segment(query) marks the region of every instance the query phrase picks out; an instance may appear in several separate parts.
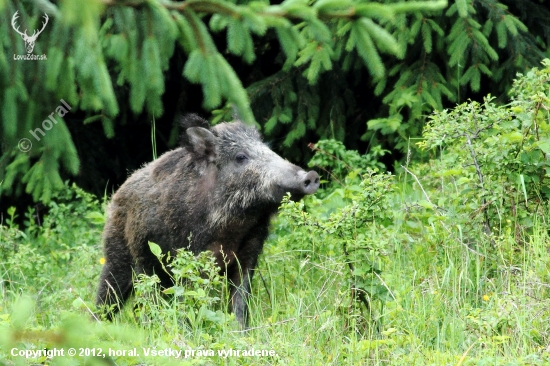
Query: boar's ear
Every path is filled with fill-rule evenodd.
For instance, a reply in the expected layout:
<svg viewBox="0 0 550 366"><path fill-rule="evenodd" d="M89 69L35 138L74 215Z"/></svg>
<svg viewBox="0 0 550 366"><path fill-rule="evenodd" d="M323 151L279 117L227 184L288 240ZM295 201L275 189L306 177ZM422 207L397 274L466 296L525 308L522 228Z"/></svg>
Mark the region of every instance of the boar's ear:
<svg viewBox="0 0 550 366"><path fill-rule="evenodd" d="M202 127L208 129L210 126L208 122L208 121L196 114L192 113L188 114L186 114L179 117L179 123L182 129L182 131L186 131L188 129L186 128L195 127Z"/></svg>
<svg viewBox="0 0 550 366"><path fill-rule="evenodd" d="M189 140L189 136L186 132L188 128L195 127L202 127L206 129L210 128L208 121L207 121L196 114L186 114L182 116L179 116L179 120L178 122L180 126L182 132L179 140L180 146L190 146Z"/></svg>
<svg viewBox="0 0 550 366"><path fill-rule="evenodd" d="M200 127L191 127L186 130L186 132L188 139L188 146L189 150L196 154L198 158L204 158L211 162L215 159L216 155L216 139L214 135L207 129Z"/></svg>

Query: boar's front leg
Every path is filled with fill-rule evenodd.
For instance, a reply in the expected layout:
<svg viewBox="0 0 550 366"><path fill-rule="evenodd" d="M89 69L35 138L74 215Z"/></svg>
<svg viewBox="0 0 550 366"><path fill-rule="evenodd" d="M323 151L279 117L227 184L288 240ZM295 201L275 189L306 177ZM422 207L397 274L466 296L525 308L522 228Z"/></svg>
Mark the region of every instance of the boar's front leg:
<svg viewBox="0 0 550 366"><path fill-rule="evenodd" d="M253 272L253 268L239 268L235 265L230 274L229 279L232 286L230 291L231 303L231 309L238 321L241 329L246 329L248 325L248 307L247 300L250 293L250 284Z"/></svg>
<svg viewBox="0 0 550 366"><path fill-rule="evenodd" d="M238 253L235 253L236 260L233 264L227 271L227 276L232 287L230 291L231 305L231 310L235 315L242 329L246 329L248 325L248 308L247 299L250 294L252 277L257 263L258 257L262 250L264 242L268 233L266 224L255 228L254 232L242 245Z"/></svg>

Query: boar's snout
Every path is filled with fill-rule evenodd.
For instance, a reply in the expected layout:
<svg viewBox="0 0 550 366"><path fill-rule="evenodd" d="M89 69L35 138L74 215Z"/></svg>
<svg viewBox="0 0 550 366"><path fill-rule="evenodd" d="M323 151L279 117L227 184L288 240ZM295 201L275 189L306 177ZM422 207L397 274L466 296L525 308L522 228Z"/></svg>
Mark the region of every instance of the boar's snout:
<svg viewBox="0 0 550 366"><path fill-rule="evenodd" d="M302 193L306 195L312 194L316 192L318 190L320 182L318 174L314 171L309 171L302 179L301 184Z"/></svg>
<svg viewBox="0 0 550 366"><path fill-rule="evenodd" d="M291 165L293 172L289 172L283 176L283 182L277 184L279 196L276 200L280 201L282 198L285 192L290 192L292 201L300 201L305 195L309 195L314 193L318 190L320 183L319 175L314 171L307 172L296 166Z"/></svg>

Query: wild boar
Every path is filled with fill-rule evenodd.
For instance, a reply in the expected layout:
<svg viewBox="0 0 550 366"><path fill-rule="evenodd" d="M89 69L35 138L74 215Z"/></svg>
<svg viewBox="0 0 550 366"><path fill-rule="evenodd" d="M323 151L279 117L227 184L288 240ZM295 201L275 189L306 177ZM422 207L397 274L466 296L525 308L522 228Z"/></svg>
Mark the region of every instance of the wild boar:
<svg viewBox="0 0 550 366"><path fill-rule="evenodd" d="M133 173L112 197L108 210L108 218L103 232L105 262L101 276L96 302L98 306L113 306L107 316L112 317L126 301L133 288L133 273L157 274L161 280L161 287L171 287L171 278L163 270L158 260L150 251L148 241L158 244L164 253L169 252L174 256L176 249L185 248L196 254L207 250L212 252L231 286L231 308L242 327L246 327L248 318L247 299L253 272L267 236L271 216L276 212L284 195L289 191L293 200L299 200L305 195L316 193L319 186L319 175L313 171L307 172L277 155L263 142L257 130L238 121L219 124L213 127L196 115L187 115L183 120L182 146L166 153Z"/></svg>

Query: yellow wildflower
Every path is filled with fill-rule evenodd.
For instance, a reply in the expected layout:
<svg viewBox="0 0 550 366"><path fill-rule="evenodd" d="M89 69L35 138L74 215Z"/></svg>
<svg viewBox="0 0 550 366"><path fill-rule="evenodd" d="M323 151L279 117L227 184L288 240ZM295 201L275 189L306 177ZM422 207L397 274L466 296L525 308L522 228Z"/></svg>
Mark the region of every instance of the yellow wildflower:
<svg viewBox="0 0 550 366"><path fill-rule="evenodd" d="M104 265L105 263L105 258L101 257L99 261L101 265Z"/></svg>

